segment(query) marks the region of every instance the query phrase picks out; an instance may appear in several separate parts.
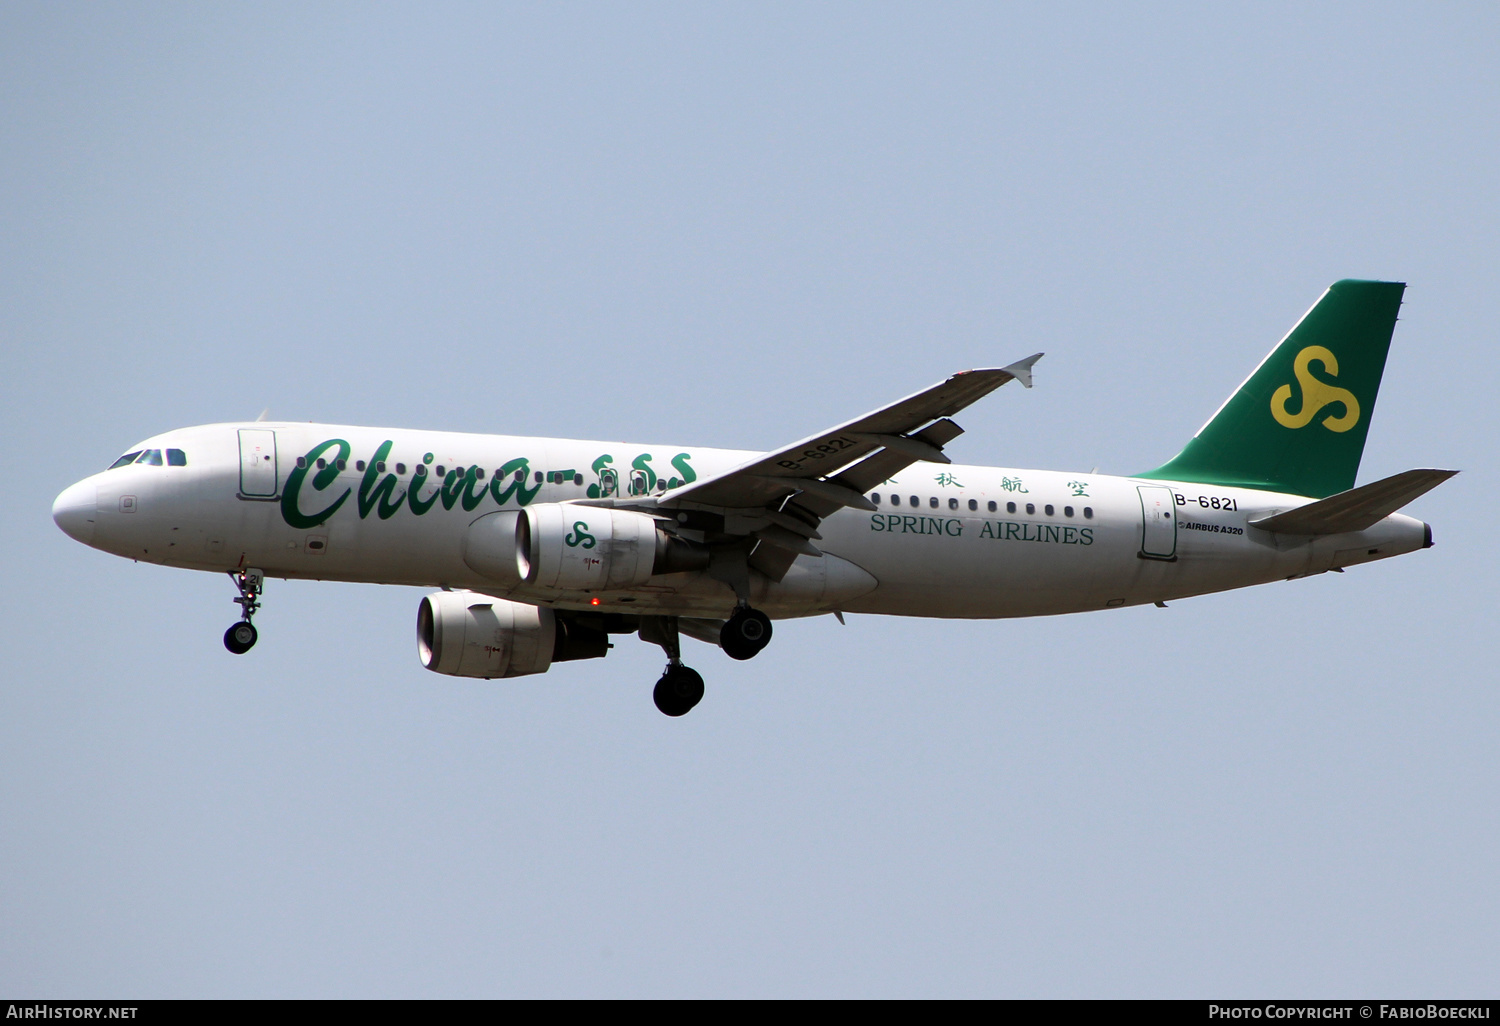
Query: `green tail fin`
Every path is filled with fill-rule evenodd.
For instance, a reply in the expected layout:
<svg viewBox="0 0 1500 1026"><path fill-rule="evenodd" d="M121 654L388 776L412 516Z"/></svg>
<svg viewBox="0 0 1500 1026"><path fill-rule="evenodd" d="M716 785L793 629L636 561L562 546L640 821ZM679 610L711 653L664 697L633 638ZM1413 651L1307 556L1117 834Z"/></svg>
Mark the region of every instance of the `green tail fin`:
<svg viewBox="0 0 1500 1026"><path fill-rule="evenodd" d="M1353 488L1404 288L1404 283L1344 280L1335 283L1177 456L1164 465L1138 477L1247 487L1321 498Z"/></svg>

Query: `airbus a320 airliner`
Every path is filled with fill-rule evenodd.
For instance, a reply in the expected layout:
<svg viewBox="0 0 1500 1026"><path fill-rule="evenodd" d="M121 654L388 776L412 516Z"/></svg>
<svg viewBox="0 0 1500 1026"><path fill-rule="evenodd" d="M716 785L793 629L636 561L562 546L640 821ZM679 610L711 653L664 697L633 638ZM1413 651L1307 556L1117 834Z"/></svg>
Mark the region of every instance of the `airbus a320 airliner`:
<svg viewBox="0 0 1500 1026"><path fill-rule="evenodd" d="M267 576L439 587L419 602L417 625L419 659L437 673L489 679L544 673L555 662L606 656L612 635L633 634L664 649L668 662L653 695L662 713L679 717L701 701L704 680L681 660L680 635L717 645L732 659L749 659L767 647L774 619L852 613L961 618L1023 617L1131 606L1318 574L1431 546L1430 527L1396 511L1457 472L1422 468L1353 487L1405 285L1348 279L1334 284L1176 457L1157 468L1130 477L953 465L942 448L963 431L950 417L1012 379L1029 388L1038 354L1001 369L969 370L873 412L773 452L272 422L231 423L174 430L136 444L107 469L64 490L52 508L57 526L79 542L131 559L231 575L243 615L223 636L230 653L244 654L257 642L254 618Z"/></svg>

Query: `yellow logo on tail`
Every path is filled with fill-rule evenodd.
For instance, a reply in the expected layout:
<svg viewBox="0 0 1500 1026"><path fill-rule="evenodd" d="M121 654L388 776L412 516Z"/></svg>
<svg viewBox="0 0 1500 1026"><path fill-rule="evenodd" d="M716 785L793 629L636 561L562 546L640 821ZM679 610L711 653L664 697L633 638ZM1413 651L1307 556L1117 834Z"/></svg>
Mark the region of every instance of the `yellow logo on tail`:
<svg viewBox="0 0 1500 1026"><path fill-rule="evenodd" d="M1337 360L1333 353L1325 347L1313 345L1302 349L1295 358L1293 369L1302 394L1301 410L1295 414L1288 411L1287 405L1292 396L1291 384L1282 384L1271 398L1271 413L1277 422L1290 429L1299 429L1308 425L1322 408L1332 403L1341 403L1346 410L1340 417L1328 417L1321 423L1330 430L1339 433L1348 431L1359 422L1360 406L1353 393L1344 388L1324 383L1311 375L1309 364L1315 360L1319 361L1329 376L1336 377L1338 372Z"/></svg>

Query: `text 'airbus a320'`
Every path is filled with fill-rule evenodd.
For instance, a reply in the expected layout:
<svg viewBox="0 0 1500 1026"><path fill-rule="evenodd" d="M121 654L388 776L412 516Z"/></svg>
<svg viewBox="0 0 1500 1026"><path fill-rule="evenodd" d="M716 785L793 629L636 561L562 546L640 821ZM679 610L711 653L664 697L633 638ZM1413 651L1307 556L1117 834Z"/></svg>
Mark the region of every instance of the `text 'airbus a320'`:
<svg viewBox="0 0 1500 1026"><path fill-rule="evenodd" d="M950 417L1012 379L1030 388L1034 356L1001 369L967 370L912 396L773 452L290 423L230 423L170 431L136 444L110 467L64 490L52 507L56 524L77 541L131 559L232 575L243 617L224 634L226 648L242 655L257 641L253 621L266 576L441 587L420 600L417 621L419 656L429 670L463 677L504 678L546 672L553 662L606 656L612 635L633 634L664 649L668 662L653 695L662 713L679 717L701 701L704 681L681 660L680 635L717 645L733 659L750 659L767 646L774 619L848 613L967 618L1047 615L1152 603L1341 569L1432 545L1428 526L1396 511L1456 472L1420 469L1353 487L1405 285L1348 279L1334 284L1178 455L1161 467L1129 477L953 465L941 450L963 430Z"/></svg>

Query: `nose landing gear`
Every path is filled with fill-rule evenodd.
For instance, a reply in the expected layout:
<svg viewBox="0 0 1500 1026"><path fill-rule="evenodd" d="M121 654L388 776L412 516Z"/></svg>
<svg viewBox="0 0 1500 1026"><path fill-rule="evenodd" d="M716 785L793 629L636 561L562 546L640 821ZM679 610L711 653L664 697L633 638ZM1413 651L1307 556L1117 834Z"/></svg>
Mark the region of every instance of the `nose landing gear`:
<svg viewBox="0 0 1500 1026"><path fill-rule="evenodd" d="M249 568L239 572L229 572L240 593L233 601L242 607L242 619L227 629L224 635L223 642L228 651L237 655L247 653L257 641L258 633L252 622L252 617L260 606L259 597L263 590L264 575L261 570Z"/></svg>

